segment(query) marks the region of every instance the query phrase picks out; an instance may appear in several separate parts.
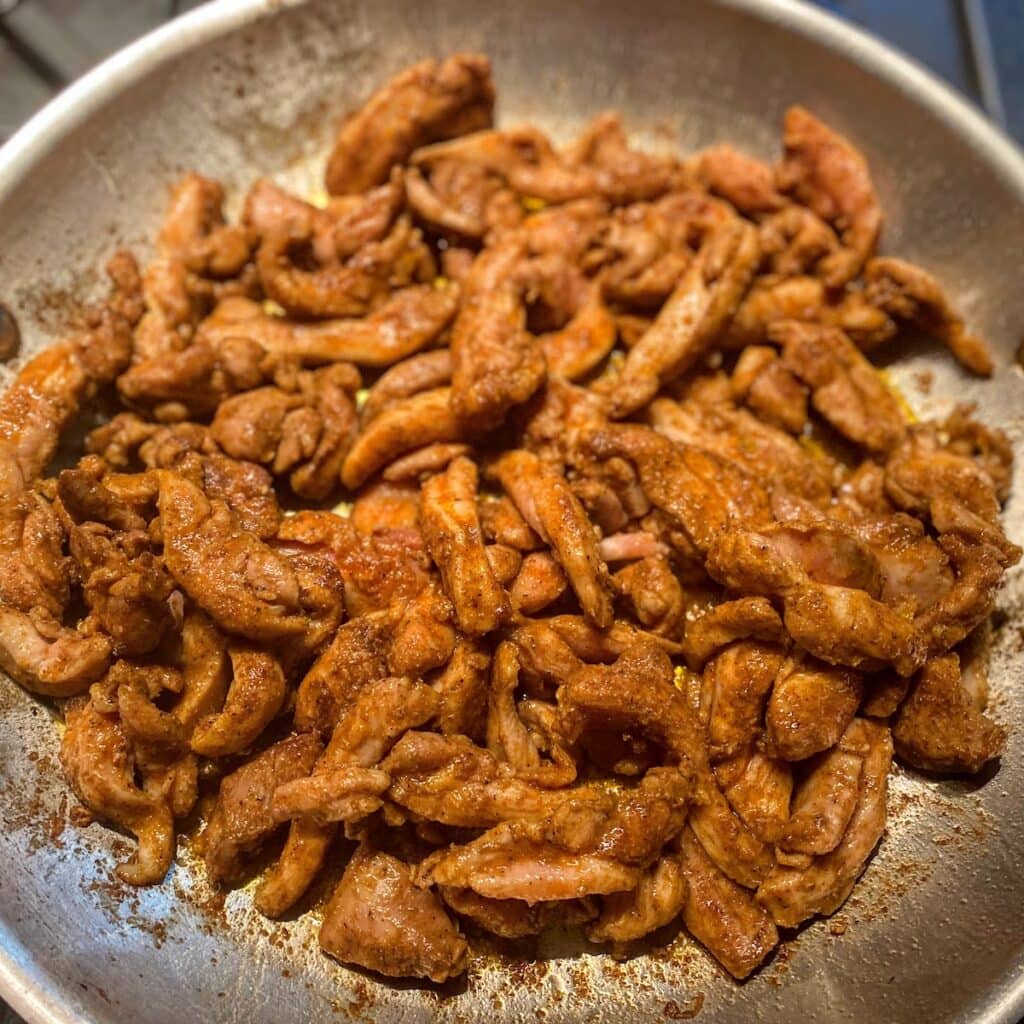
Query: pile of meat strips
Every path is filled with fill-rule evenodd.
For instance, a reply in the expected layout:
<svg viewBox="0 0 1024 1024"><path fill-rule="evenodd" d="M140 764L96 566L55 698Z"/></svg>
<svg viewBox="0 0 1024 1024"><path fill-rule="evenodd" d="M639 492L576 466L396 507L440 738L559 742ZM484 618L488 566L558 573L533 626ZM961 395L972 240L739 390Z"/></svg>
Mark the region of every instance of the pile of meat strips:
<svg viewBox="0 0 1024 1024"><path fill-rule="evenodd" d="M842 905L883 833L892 756L929 772L977 772L1001 753L1006 733L985 715L984 640L999 581L1021 553L1000 528L1012 460L1007 439L958 408L944 422L915 422L866 357L911 330L937 338L970 372L990 374L993 360L923 269L874 254L882 217L864 159L848 142L799 106L785 114L782 159L772 168L722 144L685 160L631 149L617 116L605 113L563 150L533 127L492 130L493 87L486 58L464 54L406 69L343 123L327 167L325 201L308 203L265 179L251 186L238 223L225 223L219 184L190 173L178 185L145 273L122 251L108 265L113 291L80 331L26 364L1 403L0 666L30 691L60 699L66 724L60 759L73 790L94 816L137 837L137 853L116 871L129 884L159 884L173 863L177 834L204 815L199 845L213 883L238 886L264 865L254 901L271 918L303 908L321 871L337 878L319 936L327 954L385 975L443 980L465 971L474 930L517 938L569 923L616 950L678 919L736 979L752 973L789 929ZM124 409L90 433L76 466L44 477L66 426L104 388Z"/></svg>

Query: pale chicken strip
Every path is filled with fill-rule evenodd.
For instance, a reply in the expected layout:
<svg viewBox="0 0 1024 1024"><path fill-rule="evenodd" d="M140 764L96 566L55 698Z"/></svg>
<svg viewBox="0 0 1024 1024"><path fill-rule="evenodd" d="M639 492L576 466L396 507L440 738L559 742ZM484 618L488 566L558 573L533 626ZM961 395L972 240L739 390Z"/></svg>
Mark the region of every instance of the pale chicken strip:
<svg viewBox="0 0 1024 1024"><path fill-rule="evenodd" d="M509 600L504 590L495 578L487 559L477 507L477 467L469 458L461 457L451 462L444 472L431 478L423 485L420 496L420 523L427 548L441 573L445 589L453 604L459 628L470 634L481 635L495 630L509 612Z"/></svg>

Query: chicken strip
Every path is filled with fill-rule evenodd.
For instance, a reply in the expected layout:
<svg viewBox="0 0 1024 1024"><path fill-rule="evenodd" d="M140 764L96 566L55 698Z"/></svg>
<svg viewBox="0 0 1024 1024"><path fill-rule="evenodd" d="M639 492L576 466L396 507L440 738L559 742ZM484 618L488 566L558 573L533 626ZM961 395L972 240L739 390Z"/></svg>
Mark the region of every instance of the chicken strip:
<svg viewBox="0 0 1024 1024"><path fill-rule="evenodd" d="M411 812L415 818L463 828L489 828L509 819L543 814L565 798L565 793L544 790L517 777L508 766L502 766L488 751L476 746L465 736L442 736L432 733L410 731L397 743L380 767L390 775L392 782L387 795L395 803Z"/></svg>
<svg viewBox="0 0 1024 1024"><path fill-rule="evenodd" d="M768 600L762 597L751 597L722 602L698 618L688 622L683 645L688 666L694 671L700 671L717 652L738 640L757 640L772 644L782 644L786 638L783 622Z"/></svg>
<svg viewBox="0 0 1024 1024"><path fill-rule="evenodd" d="M963 366L980 376L990 377L994 368L994 357L990 346L984 338L968 333L962 319L955 311L937 281L924 270L901 260L890 258L876 258L868 261L865 271L865 292L868 302L898 320L909 322L941 341Z"/></svg>
<svg viewBox="0 0 1024 1024"><path fill-rule="evenodd" d="M755 750L751 755L742 754L733 760L715 765L716 777L730 806L739 818L759 840L767 844L777 843L786 828L790 815L790 805L793 788L793 776L790 766L785 762Z"/></svg>
<svg viewBox="0 0 1024 1024"><path fill-rule="evenodd" d="M561 329L541 335L541 342L549 374L577 381L599 366L614 346L617 336L617 329L614 317L603 299L601 284L596 283L589 285L585 297L571 319Z"/></svg>
<svg viewBox="0 0 1024 1024"><path fill-rule="evenodd" d="M445 348L421 353L404 359L380 375L369 390L361 409L362 422L364 427L390 406L419 393L445 387L451 383L452 368L451 351Z"/></svg>
<svg viewBox="0 0 1024 1024"><path fill-rule="evenodd" d="M341 482L350 489L357 488L380 469L407 452L435 442L459 442L467 439L465 428L453 415L450 405L450 389L438 388L419 393L390 405L372 419L357 437L344 461L341 471Z"/></svg>
<svg viewBox="0 0 1024 1024"><path fill-rule="evenodd" d="M926 653L925 641L914 624L861 589L814 582L798 561L781 552L770 536L753 531L738 531L718 536L708 554L707 572L732 590L782 598L785 626L795 641L814 656L829 663L873 670L891 662L902 675L910 675L922 663ZM835 569L827 562L826 571Z"/></svg>
<svg viewBox="0 0 1024 1024"><path fill-rule="evenodd" d="M636 467L644 493L652 503L682 529L698 551L707 551L715 537L724 531L742 524L768 523L770 516L768 498L755 479L718 456L689 446L676 444L649 428L632 425L615 425L594 432L585 439L586 447L599 459L626 458Z"/></svg>
<svg viewBox="0 0 1024 1024"><path fill-rule="evenodd" d="M347 708L361 689L375 680L388 676L387 656L397 615L387 610L361 616L346 623L338 630L332 641L302 679L297 692L294 719L296 728L302 731L316 731L326 736L332 732L339 717Z"/></svg>
<svg viewBox="0 0 1024 1024"><path fill-rule="evenodd" d="M499 899L521 899L531 903L630 890L639 884L643 870L654 860L664 843L677 833L685 820L690 789L675 769L652 769L635 789L627 790L616 796L592 790L569 795L544 818L506 821L466 845L441 852L425 860L418 871L418 883L469 887L482 896Z"/></svg>
<svg viewBox="0 0 1024 1024"><path fill-rule="evenodd" d="M863 759L857 803L842 839L832 851L815 859L805 868L788 867L780 864L775 867L758 889L757 898L780 927L795 927L816 914L828 915L834 912L845 902L884 831L885 823L887 782L892 760L893 744L888 728L881 724L865 721L862 727L868 749Z"/></svg>
<svg viewBox="0 0 1024 1024"><path fill-rule="evenodd" d="M890 451L904 438L907 429L904 415L896 397L883 381L878 372L840 330L818 324L784 320L772 324L768 330L769 338L782 347L784 364L811 389L814 408L841 434L872 453L884 454Z"/></svg>
<svg viewBox="0 0 1024 1024"><path fill-rule="evenodd" d="M709 349L739 304L755 273L760 256L756 230L748 222L737 219L725 225L709 237L648 330L630 350L620 373L614 380L609 398L611 417L624 418L647 403L657 392L659 387L690 369Z"/></svg>
<svg viewBox="0 0 1024 1024"><path fill-rule="evenodd" d="M271 811L272 796L279 785L308 775L321 751L320 739L309 733L292 736L273 745L251 759L221 781L217 801L202 835L203 855L210 878L215 882L234 883L243 876L246 858L260 848L279 826Z"/></svg>
<svg viewBox="0 0 1024 1024"><path fill-rule="evenodd" d="M117 875L131 885L150 885L162 882L173 860L175 849L175 830L171 810L166 801L139 788L133 778L135 763L131 745L117 716L99 712L88 699L78 699L69 703L65 711L66 728L60 750L61 765L75 793L89 809L102 818L134 834L139 842L133 859L117 867Z"/></svg>
<svg viewBox="0 0 1024 1024"><path fill-rule="evenodd" d="M488 58L477 54L457 54L441 62L425 60L406 69L375 92L361 108L350 115L342 124L328 160L325 176L327 191L333 195L361 192L385 181L393 167L405 162L417 147L490 127L494 94Z"/></svg>
<svg viewBox="0 0 1024 1024"><path fill-rule="evenodd" d="M564 477L544 465L538 456L523 450L516 450L503 455L491 468L527 523L551 547L556 558L564 570L587 618L600 628L608 628L613 617L608 570L599 553L597 536L589 519Z"/></svg>
<svg viewBox="0 0 1024 1024"><path fill-rule="evenodd" d="M612 666L584 665L566 680L557 694L562 720L559 731L571 743L591 729L635 730L662 744L669 761L677 766L679 773L700 789L705 786L708 773L706 748L700 727L684 696L673 684L673 669L668 655L650 641L639 641L626 649Z"/></svg>
<svg viewBox="0 0 1024 1024"><path fill-rule="evenodd" d="M771 167L739 151L727 144L721 144L702 151L695 160L698 179L711 192L727 200L743 215L776 211L784 204L784 199L776 188L773 171Z"/></svg>
<svg viewBox="0 0 1024 1024"><path fill-rule="evenodd" d="M773 490L781 488L821 505L829 501L832 493L831 480L836 469L835 462L826 456L811 455L793 437L763 422L745 410L735 409L724 403L715 404L692 401L678 403L666 398L657 398L649 406L649 419L655 430L677 443L704 449L732 462L752 476L767 474Z"/></svg>
<svg viewBox="0 0 1024 1024"><path fill-rule="evenodd" d="M708 726L709 753L712 761L726 760L751 749L760 734L768 695L783 663L784 655L780 648L757 642L741 641L728 646L707 663L704 669L704 682L711 695L710 716Z"/></svg>
<svg viewBox="0 0 1024 1024"><path fill-rule="evenodd" d="M959 657L955 653L930 660L917 676L910 694L897 713L893 726L893 739L900 758L919 768L932 772L977 773L1004 751L1007 735L1006 730L989 719L968 692L962 677Z"/></svg>
<svg viewBox="0 0 1024 1024"><path fill-rule="evenodd" d="M764 962L778 943L779 937L772 919L747 890L738 885L721 872L708 857L692 830L686 826L679 841L679 855L688 891L682 914L688 930L722 965L733 977L743 980Z"/></svg>
<svg viewBox="0 0 1024 1024"><path fill-rule="evenodd" d="M466 971L468 946L435 894L414 885L410 866L364 842L352 856L325 909L319 938L321 949L343 963L354 964L390 977L423 977L439 983Z"/></svg>
<svg viewBox="0 0 1024 1024"><path fill-rule="evenodd" d="M784 760L799 761L832 747L839 741L856 713L863 691L863 678L857 673L844 668L823 665L799 658L791 658L780 670L775 680L765 715L766 738L772 752Z"/></svg>
<svg viewBox="0 0 1024 1024"><path fill-rule="evenodd" d="M461 457L452 461L444 472L433 477L424 484L420 497L420 521L426 546L441 573L445 589L454 606L458 627L466 633L481 635L495 630L510 610L508 597L491 570L484 548L481 526L477 511L477 467L469 458Z"/></svg>
<svg viewBox="0 0 1024 1024"><path fill-rule="evenodd" d="M526 314L515 272L525 255L525 243L521 237L511 236L478 257L466 283L463 303L452 330L451 350L453 370L450 406L458 420L469 430L485 431L500 426L511 408L523 403L537 391L546 376L546 364L540 343L525 330Z"/></svg>
<svg viewBox="0 0 1024 1024"><path fill-rule="evenodd" d="M158 506L164 541L164 559L168 569L180 585L223 629L260 641L278 640L302 633L307 627L302 607L300 582L290 562L250 533L242 529L234 512L222 500L209 500L201 489L180 474L160 469Z"/></svg>
<svg viewBox="0 0 1024 1024"><path fill-rule="evenodd" d="M600 916L585 929L591 942L611 942L617 945L634 941L672 922L681 912L686 902L688 888L679 857L667 852L645 873L636 888L630 892L610 894L602 898Z"/></svg>
<svg viewBox="0 0 1024 1024"><path fill-rule="evenodd" d="M688 825L697 837L706 854L727 877L747 888L756 889L773 867L774 859L771 849L734 813L720 788L713 784L705 787L706 800L693 808L688 820Z"/></svg>
<svg viewBox="0 0 1024 1024"><path fill-rule="evenodd" d="M779 189L792 194L817 215L834 226L842 239L844 248L822 260L819 272L829 287L840 287L855 277L873 252L881 230L882 214L864 158L847 140L815 117L803 107L793 105L785 114L783 132L785 154L777 175Z"/></svg>
<svg viewBox="0 0 1024 1024"><path fill-rule="evenodd" d="M458 307L459 292L456 286L415 285L398 291L371 314L359 319L337 319L314 323L298 323L266 314L259 305L247 299L235 297L223 300L199 328L200 334L217 349L228 339L241 337L254 341L266 352L294 359L306 366L345 361L371 367L387 367L415 354L430 345L452 320Z"/></svg>
<svg viewBox="0 0 1024 1024"><path fill-rule="evenodd" d="M837 745L822 755L795 793L790 819L778 845L787 852L816 856L824 855L834 850L843 837L857 804L863 760L870 748L866 720L854 718Z"/></svg>

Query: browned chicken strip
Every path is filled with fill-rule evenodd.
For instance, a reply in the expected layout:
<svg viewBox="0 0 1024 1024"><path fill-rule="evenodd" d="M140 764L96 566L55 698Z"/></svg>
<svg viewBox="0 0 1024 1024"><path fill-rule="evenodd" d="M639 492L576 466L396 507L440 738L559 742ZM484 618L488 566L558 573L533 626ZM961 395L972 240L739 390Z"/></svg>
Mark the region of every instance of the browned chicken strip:
<svg viewBox="0 0 1024 1024"><path fill-rule="evenodd" d="M873 251L881 229L882 215L864 158L848 141L800 106L793 106L787 110L784 121L785 156L778 170L778 182L781 190L792 193L816 214L833 225L842 238L844 248L823 260L819 272L830 287L840 286L855 277Z"/></svg>
<svg viewBox="0 0 1024 1024"><path fill-rule="evenodd" d="M491 121L494 94L488 58L475 54L458 54L442 62L428 59L406 69L382 87L342 125L329 158L325 178L327 190L334 195L361 192L386 180L392 167L405 162L414 150L426 144L488 127Z"/></svg>
<svg viewBox="0 0 1024 1024"><path fill-rule="evenodd" d="M892 759L892 740L885 725L864 721L863 728L867 749L863 759L856 806L841 840L831 852L816 858L805 869L777 865L758 889L757 898L779 926L795 927L816 914L831 914L845 902L870 855L881 838L885 824L887 781Z"/></svg>
<svg viewBox="0 0 1024 1024"><path fill-rule="evenodd" d="M357 965L390 977L422 977L440 983L466 970L467 945L436 895L413 884L411 868L399 860L364 843L355 851L325 909L320 934L320 947L327 953L344 963Z"/></svg>
<svg viewBox="0 0 1024 1024"><path fill-rule="evenodd" d="M485 634L497 628L509 610L508 596L495 578L486 556L476 502L478 475L476 466L469 458L461 457L450 463L444 472L433 477L424 484L420 498L420 521L426 546L441 573L446 592L453 603L458 627L469 634Z"/></svg>
<svg viewBox="0 0 1024 1024"><path fill-rule="evenodd" d="M915 679L910 694L900 708L893 725L893 738L899 758L927 771L977 773L988 763L1002 754L1006 741L1006 730L989 719L971 697L962 681L959 657L954 653L929 661Z"/></svg>
<svg viewBox="0 0 1024 1024"><path fill-rule="evenodd" d="M660 387L691 368L709 349L746 292L760 257L756 231L749 223L736 219L711 234L648 330L630 350L621 372L614 380L609 398L611 414L615 419L627 416L655 396Z"/></svg>
<svg viewBox="0 0 1024 1024"><path fill-rule="evenodd" d="M451 402L453 413L468 430L490 430L501 424L509 410L530 398L540 386L546 374L545 358L539 342L526 331L526 314L515 272L525 255L525 242L521 237L511 236L476 260L465 286L465 298L452 330L451 352L453 368Z"/></svg>
<svg viewBox="0 0 1024 1024"><path fill-rule="evenodd" d="M737 979L745 978L761 965L778 943L778 934L771 918L747 890L738 885L716 868L703 849L700 842L690 828L685 827L679 843L680 860L687 885L687 896L683 911L684 920L690 933Z"/></svg>
<svg viewBox="0 0 1024 1024"><path fill-rule="evenodd" d="M596 534L580 503L563 477L545 466L536 455L522 450L506 453L494 467L494 472L526 521L539 536L550 544L588 618L596 625L603 628L609 626L613 616L607 567L600 556Z"/></svg>

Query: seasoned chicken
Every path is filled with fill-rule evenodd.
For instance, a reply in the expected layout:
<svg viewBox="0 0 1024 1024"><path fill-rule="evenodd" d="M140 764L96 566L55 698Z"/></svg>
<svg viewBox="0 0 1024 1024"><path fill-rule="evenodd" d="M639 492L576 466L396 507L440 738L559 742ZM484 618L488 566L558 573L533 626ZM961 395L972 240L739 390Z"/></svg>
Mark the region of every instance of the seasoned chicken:
<svg viewBox="0 0 1024 1024"><path fill-rule="evenodd" d="M66 728L60 750L61 765L75 793L90 810L100 817L133 833L138 839L137 851L130 861L118 867L117 874L127 883L140 885L158 884L163 881L174 857L175 835L172 813L166 801L139 788L134 780L134 759L132 749L117 716L98 711L89 699L81 698L68 704L65 714Z"/></svg>
<svg viewBox="0 0 1024 1024"><path fill-rule="evenodd" d="M351 489L357 488L379 470L400 456L431 443L461 441L468 436L464 426L458 422L450 408L450 389L442 387L417 393L408 398L394 402L374 417L358 436L343 463L341 471L342 484Z"/></svg>
<svg viewBox="0 0 1024 1024"><path fill-rule="evenodd" d="M721 603L698 618L687 623L684 641L684 651L689 667L696 671L702 669L716 652L738 640L750 639L779 644L784 642L786 636L781 618L767 599L760 597L747 597Z"/></svg>
<svg viewBox="0 0 1024 1024"><path fill-rule="evenodd" d="M894 448L907 433L904 415L895 396L869 362L839 329L784 319L772 324L768 330L769 338L782 347L784 365L810 388L814 408L842 435L872 453L883 454Z"/></svg>
<svg viewBox="0 0 1024 1024"><path fill-rule="evenodd" d="M766 739L773 753L785 760L799 761L834 746L845 731L859 706L863 690L863 678L857 673L841 667L825 665L797 657L789 659L776 676L765 714Z"/></svg>
<svg viewBox="0 0 1024 1024"><path fill-rule="evenodd" d="M487 560L476 502L478 477L476 465L468 458L460 457L451 463L444 472L433 477L423 485L420 502L420 520L427 548L441 573L446 592L452 602L459 629L471 634L484 634L495 630L509 611L508 597L495 578Z"/></svg>
<svg viewBox="0 0 1024 1024"><path fill-rule="evenodd" d="M355 437L357 419L353 396L360 383L359 374L348 364L336 363L318 370L299 373L290 387L269 386L252 390L225 400L219 406L210 427L212 437L228 455L234 458L267 465L275 475L287 475L294 493L309 499L321 500L337 489L342 465Z"/></svg>
<svg viewBox="0 0 1024 1024"><path fill-rule="evenodd" d="M870 303L896 319L910 322L943 342L963 365L979 376L990 376L994 368L994 359L989 345L982 337L968 333L962 319L953 309L936 280L923 269L894 258L877 258L869 261L865 269L866 297Z"/></svg>
<svg viewBox="0 0 1024 1024"><path fill-rule="evenodd" d="M644 869L685 821L689 790L677 771L665 768L650 771L636 788L616 795L591 790L568 795L544 818L506 821L467 844L433 856L422 864L417 877L421 883L468 887L482 896L499 899L522 899L529 903L619 892L636 887Z"/></svg>
<svg viewBox="0 0 1024 1024"><path fill-rule="evenodd" d="M940 419L919 420L868 358L915 335L929 336L979 376L993 373L993 355L928 270L876 252L882 216L866 164L852 144L800 106L785 113L781 160L771 165L722 143L688 157L638 149L617 113L602 113L564 144L533 126L492 127L495 96L488 58L470 53L422 61L395 76L339 124L321 192L304 198L259 177L230 218L222 184L189 172L174 186L146 268L120 250L106 266L112 289L63 339L26 362L0 400L0 670L32 692L65 702L60 765L85 810L138 840L119 877L132 885L165 879L180 835L202 855L211 884L241 887L259 870L253 905L268 918L294 914L322 875L334 872L319 937L326 955L387 977L445 982L465 972L480 933L515 940L574 925L621 956L637 940L662 941L678 919L737 980L751 975L789 929L843 904L885 829L885 792L894 749L905 765L940 774L996 771L1008 731L986 715L988 654L1000 584L1022 555L1000 519L1014 477L1012 438L962 404Z"/></svg>
<svg viewBox="0 0 1024 1024"><path fill-rule="evenodd" d="M679 858L671 853L662 856L642 877L636 888L629 892L608 894L602 899L600 916L587 927L587 937L594 942L612 942L618 944L634 941L672 922L681 912L686 902L688 887Z"/></svg>
<svg viewBox="0 0 1024 1024"><path fill-rule="evenodd" d="M688 370L707 352L738 305L751 281L760 257L756 230L748 223L736 219L710 235L648 330L630 350L621 371L611 384L610 403L611 414L615 419L627 416L652 399L661 386Z"/></svg>
<svg viewBox="0 0 1024 1024"><path fill-rule="evenodd" d="M494 101L494 92L488 58L477 54L459 54L440 62L428 59L406 69L379 89L360 109L349 116L341 126L329 159L325 176L327 191L334 195L357 193L385 181L392 168L405 162L414 150L423 145L489 127Z"/></svg>
<svg viewBox="0 0 1024 1024"><path fill-rule="evenodd" d="M222 780L216 803L202 837L204 859L211 879L217 882L231 882L243 873L246 858L258 849L280 827L271 810L273 794L279 785L309 774L321 750L321 743L314 735L306 733L292 736L268 748Z"/></svg>
<svg viewBox="0 0 1024 1024"><path fill-rule="evenodd" d="M815 856L831 852L841 841L857 804L863 760L870 747L868 722L854 718L836 746L821 755L795 793L790 818L778 845L787 852Z"/></svg>
<svg viewBox="0 0 1024 1024"><path fill-rule="evenodd" d="M356 319L336 319L310 323L296 322L266 314L257 303L241 298L224 299L200 326L201 336L210 342L215 351L220 351L228 339L246 338L254 342L266 353L296 360L305 365L318 365L343 361L371 367L392 366L429 346L448 325L458 308L458 289L453 286L414 285L399 291L368 316Z"/></svg>
<svg viewBox="0 0 1024 1024"><path fill-rule="evenodd" d="M538 535L550 545L556 558L561 565L587 616L598 627L604 628L610 625L613 616L607 568L599 553L596 534L580 503L563 477L546 467L537 456L525 451L513 451L504 455L494 468L495 473L525 520Z"/></svg>
<svg viewBox="0 0 1024 1024"><path fill-rule="evenodd" d="M896 751L902 760L928 771L977 773L988 763L1002 754L1006 741L1006 730L990 720L972 698L962 678L959 658L955 653L930 660L914 680L910 693L895 717L892 733Z"/></svg>
<svg viewBox="0 0 1024 1024"><path fill-rule="evenodd" d="M778 863L758 889L757 898L780 927L795 927L816 914L831 914L844 903L884 831L885 823L887 781L892 759L892 739L885 725L865 721L862 726L866 750L863 756L856 805L842 838L832 851L814 859L806 868L788 867Z"/></svg>
<svg viewBox="0 0 1024 1024"><path fill-rule="evenodd" d="M720 144L703 151L696 160L698 178L711 192L724 198L745 215L778 210L783 204L783 198L776 189L773 172L770 167L726 144Z"/></svg>
<svg viewBox="0 0 1024 1024"><path fill-rule="evenodd" d="M777 428L767 425L745 410L732 408L725 403L709 404L691 401L678 403L660 397L649 405L650 421L655 430L677 443L706 450L734 463L743 471L753 476L768 473L772 489L780 487L816 503L823 503L831 497L831 480L835 467L830 458L811 455L794 439Z"/></svg>
<svg viewBox="0 0 1024 1024"><path fill-rule="evenodd" d="M616 456L627 459L635 465L645 495L680 528L699 551L706 551L716 535L734 526L749 523L753 525L769 521L768 498L756 481L741 470L715 455L687 445L677 445L650 429L631 425L616 425L596 432L587 439L588 448L599 458L608 459Z"/></svg>
<svg viewBox="0 0 1024 1024"><path fill-rule="evenodd" d="M710 692L710 715L708 725L709 752L712 760L728 759L752 748L760 734L765 715L765 707L784 660L783 652L777 647L758 642L740 641L727 646L710 660L704 668L704 683Z"/></svg>
<svg viewBox="0 0 1024 1024"><path fill-rule="evenodd" d="M832 224L842 239L844 248L823 260L819 271L828 286L838 287L855 277L875 248L882 224L882 215L864 158L848 141L800 106L793 106L786 111L783 133L785 155L777 174L779 189L792 194L817 215Z"/></svg>
<svg viewBox="0 0 1024 1024"><path fill-rule="evenodd" d="M387 797L420 819L463 828L488 828L508 819L542 814L564 799L564 793L546 791L518 778L513 771L464 736L444 737L433 733L409 731L395 746L381 766L393 780Z"/></svg>
<svg viewBox="0 0 1024 1024"><path fill-rule="evenodd" d="M526 251L523 240L512 236L484 254L475 263L465 286L465 298L452 330L451 352L453 370L450 406L458 421L469 431L489 430L498 426L510 410L530 398L540 386L546 374L546 365L541 345L525 328L526 312L515 272Z"/></svg>
<svg viewBox="0 0 1024 1024"><path fill-rule="evenodd" d="M691 829L687 827L683 831L679 844L679 855L687 890L683 916L687 929L722 965L734 978L743 979L761 965L778 943L779 937L771 918L747 890L733 882L714 865Z"/></svg>
<svg viewBox="0 0 1024 1024"><path fill-rule="evenodd" d="M411 866L364 843L353 854L325 909L319 940L323 951L344 963L354 964L391 977L422 977L440 983L466 970L467 946L436 894L415 886Z"/></svg>

